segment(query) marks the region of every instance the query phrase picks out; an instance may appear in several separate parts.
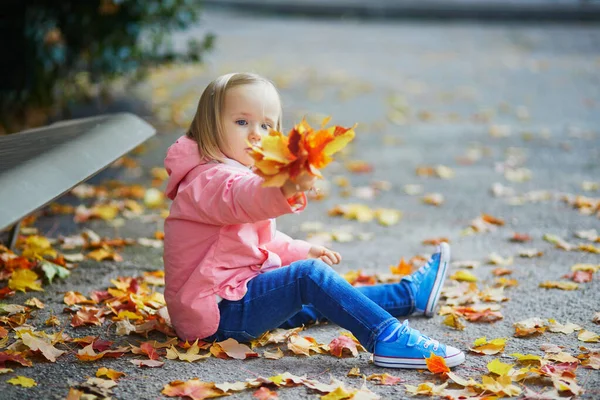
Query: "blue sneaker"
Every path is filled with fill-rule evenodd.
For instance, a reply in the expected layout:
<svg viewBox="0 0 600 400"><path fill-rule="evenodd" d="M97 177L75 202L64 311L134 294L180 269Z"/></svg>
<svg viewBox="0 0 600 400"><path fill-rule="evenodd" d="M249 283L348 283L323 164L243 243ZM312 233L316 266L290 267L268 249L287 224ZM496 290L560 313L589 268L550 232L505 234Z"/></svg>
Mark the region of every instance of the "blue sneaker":
<svg viewBox="0 0 600 400"><path fill-rule="evenodd" d="M413 282L415 289L415 313L422 314L428 317L433 317L440 296L442 287L444 283L449 269L450 253L450 247L447 242L442 242L439 246L437 252L433 254L428 262L417 271L404 279Z"/></svg>
<svg viewBox="0 0 600 400"><path fill-rule="evenodd" d="M406 319L397 329L400 332L392 332L389 337L397 336L394 340L386 342L385 339L376 342L373 356L374 364L381 367L413 369L427 369L425 358L429 358L432 352L441 357L443 357L448 367L455 367L465 361L465 354L461 351L451 346L447 346L420 333L418 330L410 328Z"/></svg>

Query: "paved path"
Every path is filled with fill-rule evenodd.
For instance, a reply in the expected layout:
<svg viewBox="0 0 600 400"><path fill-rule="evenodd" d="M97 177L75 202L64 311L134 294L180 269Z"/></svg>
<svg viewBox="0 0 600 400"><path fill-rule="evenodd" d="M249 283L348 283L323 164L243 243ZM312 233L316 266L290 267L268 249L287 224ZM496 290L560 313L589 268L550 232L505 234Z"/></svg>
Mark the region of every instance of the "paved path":
<svg viewBox="0 0 600 400"><path fill-rule="evenodd" d="M409 19L416 18L427 19L522 20L579 21L598 21L600 17L600 3L596 0L525 0L506 1L496 0L372 0L368 1L354 0L205 0L204 4L210 7L233 10L242 10L246 12L269 13L278 15L291 14L316 17L343 18L354 17L384 19Z"/></svg>
<svg viewBox="0 0 600 400"><path fill-rule="evenodd" d="M302 215L281 217L279 228L293 236L306 237L300 228L302 222L321 221L327 230L349 225L357 232L374 232L373 240L332 244L345 257L339 273L360 269L367 273L385 272L402 257L431 253L431 247L420 244L425 238L448 237L451 241L454 260L480 260L484 265L473 271L481 288L492 282L491 265L485 265L489 253L515 257L513 276L520 284L505 291L510 300L502 305L503 320L493 324L469 324L462 333L442 325L442 317L411 319L412 325L438 339L467 349L477 337L510 337L505 353L538 353L541 342L557 343L575 355L580 344L573 335L547 334L529 339L514 339L512 323L529 317L554 318L563 323L569 321L598 332L600 327L591 323L592 313L600 311L600 278L575 291L543 290L537 285L544 280L559 280L574 263L600 263L598 254L561 251L541 239L545 233L556 234L575 244L584 240L572 238L576 230L600 228L598 217L582 215L559 199L513 206L489 193L494 182L512 187L519 194L538 189L600 197L600 193L583 193L582 181L600 181L600 28L592 26L387 23L318 21L297 19L278 20L208 12L201 27L186 34L193 37L209 30L218 36L216 51L208 57L206 69L173 70L155 78L135 92L141 99L153 99L157 116L188 119L205 84L216 75L236 70L250 70L264 74L279 83L285 107L286 127L303 116L332 115L336 124L360 123L351 158L371 162L374 172L362 175L349 174L340 163L325 170L327 177L344 175L357 187L378 180L390 181L391 189L372 200L340 197L340 189L332 185L330 198L312 203ZM197 377L205 381L232 382L260 375L271 376L285 371L327 379L329 373L357 388L361 383L345 374L356 365L366 374L389 372L415 385L427 376L417 372L384 371L367 363L370 355L362 353L359 358L338 359L329 356L285 357L280 360L223 361L214 358L193 364L169 362L162 368L139 370L123 358L84 365L71 355L54 363L39 363L18 373L37 379L38 386L29 390L5 384L2 399L65 397L68 386L93 375L99 366L107 366L129 374L114 390L116 399L156 399L165 383ZM62 292L75 289L85 294L94 289L106 289L111 278L162 268L161 250L130 246L123 251L124 263L83 262L66 282L47 286L40 298L48 305L33 322L40 328L52 310L64 322ZM161 125L160 134L147 144L147 152L139 157L143 170L110 170L94 178L93 183L112 178L145 184L150 183L149 168L162 165L165 149L182 133L182 129ZM400 209L405 213L399 225L384 227L374 223L362 224L326 216L328 208L347 201ZM85 224L102 235L149 238L162 223L133 220L115 229L100 221ZM506 225L493 232L465 236L460 233L483 212L505 219ZM425 193L438 192L446 198L441 207L429 206L402 191L404 184L422 184ZM417 166L439 164L453 168L456 177L447 180L415 176ZM52 237L80 230L67 220L54 217L38 221L43 232L51 231ZM509 182L501 171L509 162L520 159L532 175L528 182ZM455 370L462 375L479 377L492 357L468 356L466 363ZM577 379L588 391L584 398L597 398L600 392L599 372L583 369ZM339 334L339 327L329 325L312 328L305 333L326 344ZM403 386L368 386L385 399L405 397ZM278 390L280 399L316 398L304 387ZM533 241L523 247L508 241L513 232L530 234ZM545 255L532 259L515 256L521 247L537 248ZM65 331L75 336L101 333L96 327ZM456 162L471 147L472 165ZM9 301L21 304L29 295L17 295ZM251 399L251 391L234 397Z"/></svg>

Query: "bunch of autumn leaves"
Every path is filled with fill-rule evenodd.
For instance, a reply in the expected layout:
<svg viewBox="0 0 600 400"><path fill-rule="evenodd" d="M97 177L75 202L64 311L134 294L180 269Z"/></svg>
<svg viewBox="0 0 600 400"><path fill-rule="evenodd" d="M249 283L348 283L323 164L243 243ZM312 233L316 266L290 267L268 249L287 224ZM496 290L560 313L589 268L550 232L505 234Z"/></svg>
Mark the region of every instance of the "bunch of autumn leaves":
<svg viewBox="0 0 600 400"><path fill-rule="evenodd" d="M287 137L276 130L271 130L268 136L262 138L260 145L251 145L250 155L255 161L255 172L264 179L264 187L281 187L289 178L293 181L305 172L319 178L323 178L319 171L332 161L332 155L343 149L355 136L353 128L346 128L339 126L324 127L330 120L325 118L319 130L315 130L304 120L294 126Z"/></svg>

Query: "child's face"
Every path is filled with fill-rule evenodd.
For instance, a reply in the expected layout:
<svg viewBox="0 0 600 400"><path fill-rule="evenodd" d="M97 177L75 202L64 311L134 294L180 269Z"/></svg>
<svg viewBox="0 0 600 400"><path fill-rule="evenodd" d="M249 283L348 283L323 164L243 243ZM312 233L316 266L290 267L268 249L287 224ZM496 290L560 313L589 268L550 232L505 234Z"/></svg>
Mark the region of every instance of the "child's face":
<svg viewBox="0 0 600 400"><path fill-rule="evenodd" d="M221 116L225 143L223 152L227 157L235 160L250 168L255 162L250 156L248 142L255 144L259 143L262 136L267 134L271 128L276 128L280 113L281 107L278 94L272 86L265 83L257 83L238 86L227 90L225 95L224 108Z"/></svg>

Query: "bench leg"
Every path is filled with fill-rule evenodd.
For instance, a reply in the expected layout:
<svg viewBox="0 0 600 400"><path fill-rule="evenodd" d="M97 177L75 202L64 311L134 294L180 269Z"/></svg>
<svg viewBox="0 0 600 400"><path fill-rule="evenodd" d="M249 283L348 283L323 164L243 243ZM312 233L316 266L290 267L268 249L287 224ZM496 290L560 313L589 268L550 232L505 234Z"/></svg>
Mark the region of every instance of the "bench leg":
<svg viewBox="0 0 600 400"><path fill-rule="evenodd" d="M12 250L13 250L20 231L21 224L21 220L20 220L12 226L9 231L8 235L7 247Z"/></svg>

